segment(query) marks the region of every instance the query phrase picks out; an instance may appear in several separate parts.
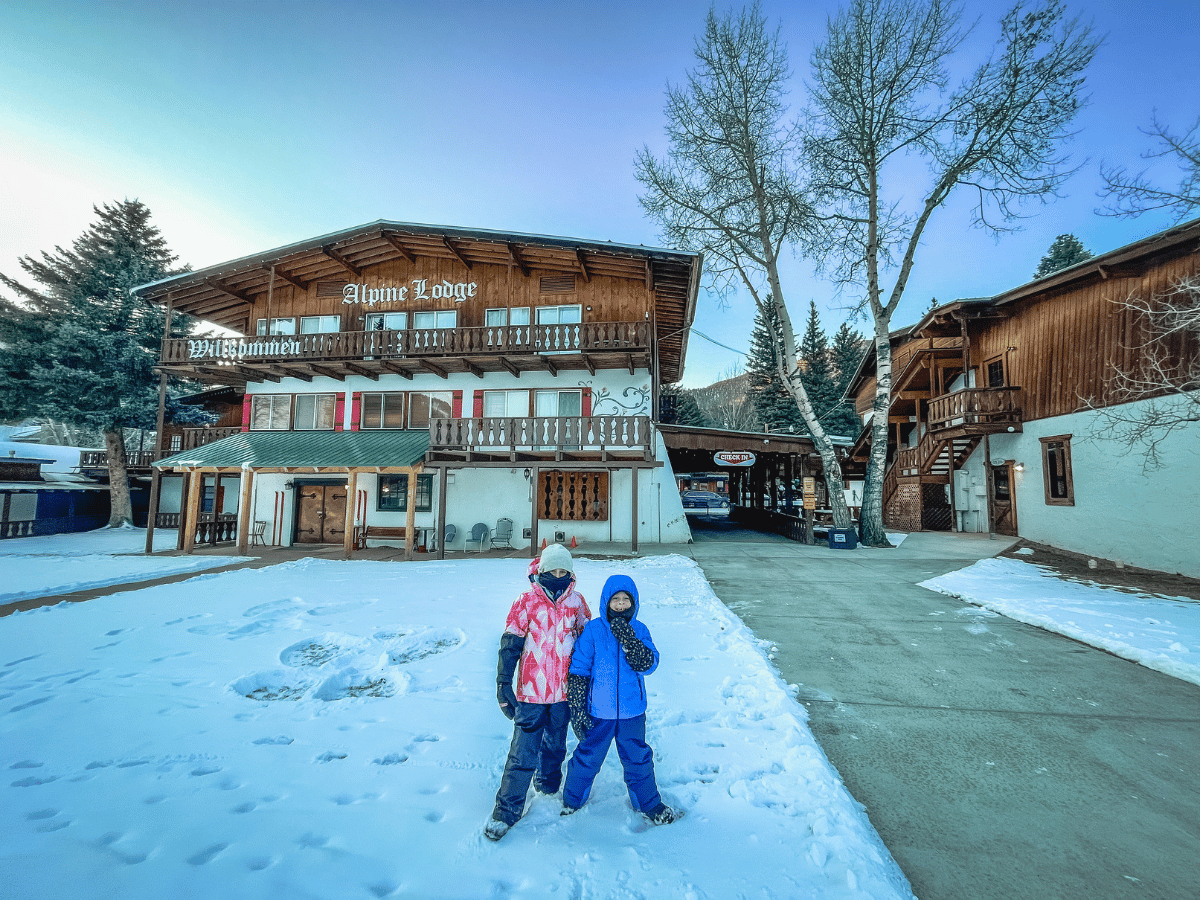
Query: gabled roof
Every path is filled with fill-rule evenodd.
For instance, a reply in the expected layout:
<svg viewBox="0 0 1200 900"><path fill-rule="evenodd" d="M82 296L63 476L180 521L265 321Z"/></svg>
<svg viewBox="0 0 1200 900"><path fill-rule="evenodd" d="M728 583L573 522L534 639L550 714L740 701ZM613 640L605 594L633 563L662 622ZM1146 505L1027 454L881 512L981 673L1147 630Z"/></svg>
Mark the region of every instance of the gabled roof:
<svg viewBox="0 0 1200 900"><path fill-rule="evenodd" d="M350 469L383 469L408 468L423 460L429 445L429 430L341 432L319 431L253 431L240 433L160 460L153 465L161 469L201 468L206 469L233 469L245 467L256 469L321 469L344 472Z"/></svg>
<svg viewBox="0 0 1200 900"><path fill-rule="evenodd" d="M150 302L166 304L169 296L173 309L241 332L247 328L249 309L256 296L267 294L273 267L276 280L305 290L317 281L358 278L366 267L399 259L414 261L420 256L459 261L469 269L476 264L511 266L527 274L533 271L581 275L586 281L598 275L643 280L655 293L655 320L663 382L671 383L681 378L688 336L693 321L703 262L702 254L611 242L479 229L380 220L140 286L135 292Z"/></svg>

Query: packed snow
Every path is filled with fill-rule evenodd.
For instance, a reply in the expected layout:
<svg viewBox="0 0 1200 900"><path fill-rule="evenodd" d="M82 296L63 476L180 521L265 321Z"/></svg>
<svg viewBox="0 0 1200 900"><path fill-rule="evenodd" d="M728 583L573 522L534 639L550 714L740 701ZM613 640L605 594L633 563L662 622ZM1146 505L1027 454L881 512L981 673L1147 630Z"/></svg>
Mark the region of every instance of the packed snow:
<svg viewBox="0 0 1200 900"><path fill-rule="evenodd" d="M686 813L676 824L653 827L631 809L613 752L582 812L563 819L558 797L532 796L524 818L497 844L483 838L512 732L495 701L496 648L508 606L526 583L524 559L388 563L305 559L262 569L203 574L189 580L0 618L0 874L5 897L238 898L713 898L911 898L907 882L808 730L806 712L767 660L765 646L716 598L695 562L678 555L620 562L576 559L580 588L593 604L606 577L617 571L634 576L663 663L649 679L649 736L663 798ZM28 553L0 557L6 575L24 573L35 557L49 592L62 583L54 571L74 558L63 540L60 559ZM145 577L144 559L122 557L129 578Z"/></svg>
<svg viewBox="0 0 1200 900"><path fill-rule="evenodd" d="M972 566L922 582L920 586L947 594L1018 621L1059 633L1180 679L1200 685L1200 604L1188 598L1129 592L1100 585L1063 579L1050 569L1020 560L997 558L978 561ZM1032 551L1023 555L1036 560ZM987 627L976 622L973 627Z"/></svg>
<svg viewBox="0 0 1200 900"><path fill-rule="evenodd" d="M88 532L34 537L0 541L0 606L27 598L62 594L139 580L147 580L230 565L242 558L198 556L150 557L144 556L145 530L130 528L103 528ZM154 551L173 549L177 542L177 532L158 530L154 536Z"/></svg>

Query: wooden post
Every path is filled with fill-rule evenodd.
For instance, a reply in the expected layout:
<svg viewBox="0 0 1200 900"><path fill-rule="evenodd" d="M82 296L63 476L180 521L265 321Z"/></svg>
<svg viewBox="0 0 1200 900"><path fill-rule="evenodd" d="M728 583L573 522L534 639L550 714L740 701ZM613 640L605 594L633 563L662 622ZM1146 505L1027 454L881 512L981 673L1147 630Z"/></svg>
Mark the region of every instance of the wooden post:
<svg viewBox="0 0 1200 900"><path fill-rule="evenodd" d="M955 451L953 439L949 443L948 455L949 453L949 487L951 514L951 530L953 534L959 532L956 510L955 456Z"/></svg>
<svg viewBox="0 0 1200 900"><path fill-rule="evenodd" d="M160 498L162 471L156 466L152 466L152 476L146 532L145 551L147 555L153 553L153 538ZM165 404L167 381L166 372L160 372L155 448L155 463L161 458L163 447L163 430L165 426ZM163 343L169 339L174 294L168 293L164 330ZM162 354L160 348L160 362Z"/></svg>
<svg viewBox="0 0 1200 900"><path fill-rule="evenodd" d="M199 513L203 497L203 483L204 475L200 470L195 469L188 472L187 480L188 484L186 511L181 515L182 551L186 554L191 554L194 549Z"/></svg>
<svg viewBox="0 0 1200 900"><path fill-rule="evenodd" d="M448 470L446 466L442 466L439 471L437 531L436 537L438 548L438 560L445 560L446 505L446 494L448 479Z"/></svg>
<svg viewBox="0 0 1200 900"><path fill-rule="evenodd" d="M540 473L539 467L535 464L531 468L531 490L532 498L531 531L531 544L530 549L531 559L538 557L540 549L538 545L538 526L539 516L538 503L539 499Z"/></svg>
<svg viewBox="0 0 1200 900"><path fill-rule="evenodd" d="M638 552L638 521L639 517L638 500L639 481L640 469L632 468L632 489L631 494L632 504L632 552L636 555Z"/></svg>
<svg viewBox="0 0 1200 900"><path fill-rule="evenodd" d="M343 544L344 555L347 559L351 557L355 549L354 531L357 513L358 469L349 469L347 480L347 500L344 527Z"/></svg>
<svg viewBox="0 0 1200 900"><path fill-rule="evenodd" d="M237 555L242 556L247 555L250 528L253 512L251 508L252 490L254 475L253 469L243 468L241 476L239 503L239 514L237 532Z"/></svg>
<svg viewBox="0 0 1200 900"><path fill-rule="evenodd" d="M415 530L415 505L416 499L417 477L420 470L419 465L408 468L407 503L405 542L405 561L411 561L413 554L413 549Z"/></svg>
<svg viewBox="0 0 1200 900"><path fill-rule="evenodd" d="M992 502L993 482L993 476L990 458L990 446L989 435L985 433L983 439L985 474L985 502L989 539L994 539L994 526Z"/></svg>

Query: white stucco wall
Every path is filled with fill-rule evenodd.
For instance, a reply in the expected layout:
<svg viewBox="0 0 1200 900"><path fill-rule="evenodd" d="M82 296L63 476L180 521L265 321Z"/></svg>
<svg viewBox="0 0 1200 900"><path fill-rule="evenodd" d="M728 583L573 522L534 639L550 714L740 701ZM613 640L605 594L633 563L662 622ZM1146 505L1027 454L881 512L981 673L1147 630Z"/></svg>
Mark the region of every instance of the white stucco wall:
<svg viewBox="0 0 1200 900"><path fill-rule="evenodd" d="M1141 454L1121 455L1125 448L1110 441L1091 437L1095 414L1086 412L1025 423L1023 433L990 437L991 461L1014 460L1021 469L1015 473L1015 493L1019 536L1066 550L1150 569L1200 578L1200 554L1195 547L1200 539L1200 424L1174 435L1161 446L1162 468L1144 471ZM1047 505L1045 499L1040 438L1070 433L1074 506ZM987 531L985 496L975 488L986 485L982 442L961 472L956 473L956 509L966 510L964 531Z"/></svg>

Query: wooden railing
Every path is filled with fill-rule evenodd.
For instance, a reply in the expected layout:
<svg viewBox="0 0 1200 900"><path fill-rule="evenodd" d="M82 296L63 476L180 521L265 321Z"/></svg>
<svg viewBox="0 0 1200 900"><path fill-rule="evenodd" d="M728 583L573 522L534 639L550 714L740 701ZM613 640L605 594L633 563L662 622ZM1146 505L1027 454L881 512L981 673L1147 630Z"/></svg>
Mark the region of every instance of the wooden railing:
<svg viewBox="0 0 1200 900"><path fill-rule="evenodd" d="M438 418L430 421L430 450L491 450L508 449L557 450L564 449L585 450L638 449L648 454L652 445L649 417L645 416L551 417Z"/></svg>
<svg viewBox="0 0 1200 900"><path fill-rule="evenodd" d="M536 354L619 351L650 348L651 339L650 324L645 322L622 323L598 322L548 325L520 325L430 329L382 330L258 337L174 339L163 341L161 359L163 365L207 362L216 363L303 360L353 360L391 357L501 354Z"/></svg>
<svg viewBox="0 0 1200 900"><path fill-rule="evenodd" d="M231 426L213 427L196 427L184 428L181 450L190 450L242 432L240 426ZM165 455L181 451L168 451Z"/></svg>
<svg viewBox="0 0 1200 900"><path fill-rule="evenodd" d="M1004 430L1008 425L1021 425L1020 388L1006 387L1002 388L974 388L961 390L930 400L928 410L928 426L931 433L966 426L981 426L988 430Z"/></svg>
<svg viewBox="0 0 1200 900"><path fill-rule="evenodd" d="M132 451L126 453L126 465L128 469L134 469L147 468L161 456L155 451ZM108 463L107 451L82 451L80 455L80 469L107 469Z"/></svg>

